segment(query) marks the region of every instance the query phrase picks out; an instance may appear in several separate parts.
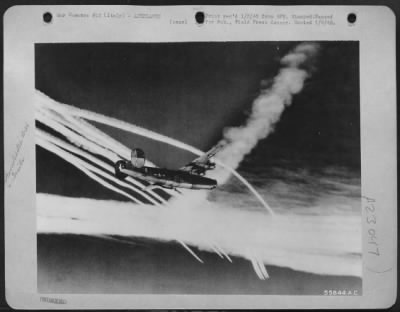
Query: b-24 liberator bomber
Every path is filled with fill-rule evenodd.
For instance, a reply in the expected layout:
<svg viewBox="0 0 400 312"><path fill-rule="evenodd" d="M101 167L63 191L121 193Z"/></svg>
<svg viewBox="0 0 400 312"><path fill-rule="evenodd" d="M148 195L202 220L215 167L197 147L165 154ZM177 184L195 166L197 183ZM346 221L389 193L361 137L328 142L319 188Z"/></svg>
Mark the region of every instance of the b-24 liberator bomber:
<svg viewBox="0 0 400 312"><path fill-rule="evenodd" d="M190 189L197 189L210 190L216 188L217 184L216 180L210 178L204 177L207 170L211 170L215 168L215 164L212 160L213 156L223 147L221 145L217 145L209 151L178 170L145 166L145 154L143 150L136 148L131 151L131 161L120 160L115 163L115 176L120 179L124 179L128 176L148 182L150 188L159 186L164 188L171 189L183 188Z"/></svg>

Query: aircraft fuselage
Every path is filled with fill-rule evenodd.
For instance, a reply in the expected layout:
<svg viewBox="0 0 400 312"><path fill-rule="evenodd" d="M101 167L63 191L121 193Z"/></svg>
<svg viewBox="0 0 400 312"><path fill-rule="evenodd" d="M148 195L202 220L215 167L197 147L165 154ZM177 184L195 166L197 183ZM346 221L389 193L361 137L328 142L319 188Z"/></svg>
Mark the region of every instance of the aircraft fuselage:
<svg viewBox="0 0 400 312"><path fill-rule="evenodd" d="M162 187L174 189L175 188L200 189L204 189L208 190L213 189L218 185L216 180L189 173L184 171L161 168L148 167L144 166L140 168L134 167L129 161L118 161L116 164L116 175L122 177L123 175L141 179Z"/></svg>

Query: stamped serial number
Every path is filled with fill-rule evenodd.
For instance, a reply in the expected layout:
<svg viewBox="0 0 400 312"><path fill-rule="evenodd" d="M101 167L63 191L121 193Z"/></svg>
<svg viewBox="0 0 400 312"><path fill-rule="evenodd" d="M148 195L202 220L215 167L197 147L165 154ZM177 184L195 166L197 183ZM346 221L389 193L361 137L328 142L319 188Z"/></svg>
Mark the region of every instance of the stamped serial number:
<svg viewBox="0 0 400 312"><path fill-rule="evenodd" d="M376 201L374 198L370 198L366 196L362 196L365 200L364 208L365 208L367 237L368 247L368 253L376 256L380 256L379 244L378 240L377 231L377 214L375 204L376 206Z"/></svg>
<svg viewBox="0 0 400 312"><path fill-rule="evenodd" d="M327 290L328 289L324 290L324 295L327 296L357 296L358 294L358 290L341 290L331 289Z"/></svg>

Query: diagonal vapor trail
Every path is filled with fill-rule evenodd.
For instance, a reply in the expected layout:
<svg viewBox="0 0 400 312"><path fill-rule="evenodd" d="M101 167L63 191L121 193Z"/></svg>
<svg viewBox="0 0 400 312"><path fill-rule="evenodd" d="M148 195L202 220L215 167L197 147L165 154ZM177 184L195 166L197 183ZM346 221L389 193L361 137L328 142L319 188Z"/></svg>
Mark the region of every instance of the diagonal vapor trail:
<svg viewBox="0 0 400 312"><path fill-rule="evenodd" d="M142 196L154 204L159 206L159 203L145 193L141 191L141 186L136 180L132 179L136 185L135 187L130 184L118 179L114 177L114 168L108 164L100 160L86 152L51 135L39 129L36 129L37 133L37 137L49 144L45 145L48 150L50 145L54 145L59 147L69 152L75 154L79 155L85 158L93 163L95 163L104 169L108 172L108 174L104 173L93 166L84 162L87 169L119 185L137 192ZM77 157L73 157L71 153L71 157L70 159L74 159L80 163L83 163ZM166 202L161 197L157 195L156 198L161 202Z"/></svg>
<svg viewBox="0 0 400 312"><path fill-rule="evenodd" d="M114 163L121 158L113 151L108 150L103 146L98 143L100 141L90 140L88 135L83 136L84 132L78 133L70 129L74 127L65 119L66 113L63 117L55 112L39 107L36 112L36 119L64 136L72 143L88 151L102 156L108 159L113 163ZM147 186L136 180L131 178L126 180L139 187L138 191L142 196L147 197L142 190ZM164 202L165 200L161 198L158 194L149 190L148 193L160 200ZM102 166L102 161L97 158L92 158L92 160ZM57 140L60 145L61 140ZM150 165L155 166L151 162ZM127 147L124 148L129 151ZM53 142L55 139L53 136ZM83 155L88 155L87 153ZM124 154L130 153L128 152Z"/></svg>
<svg viewBox="0 0 400 312"><path fill-rule="evenodd" d="M120 120L93 112L77 108L73 106L57 102L39 91L37 91L38 102L38 106L44 106L60 112L60 115L73 115L73 116L90 120L139 135L174 146L193 153L198 156L204 155L204 152L194 147L187 144L171 138ZM265 209L272 215L274 215L274 211L272 209L262 197L248 181L235 170L218 159L214 158L216 163L240 180L260 202Z"/></svg>
<svg viewBox="0 0 400 312"><path fill-rule="evenodd" d="M138 203L138 200L132 196L116 187L99 177L91 170L87 167L88 165L81 161L76 157L73 156L69 153L60 148L53 144L47 142L40 137L37 137L37 144L42 147L50 151L64 159L82 171L91 178L107 188L126 197L134 202Z"/></svg>

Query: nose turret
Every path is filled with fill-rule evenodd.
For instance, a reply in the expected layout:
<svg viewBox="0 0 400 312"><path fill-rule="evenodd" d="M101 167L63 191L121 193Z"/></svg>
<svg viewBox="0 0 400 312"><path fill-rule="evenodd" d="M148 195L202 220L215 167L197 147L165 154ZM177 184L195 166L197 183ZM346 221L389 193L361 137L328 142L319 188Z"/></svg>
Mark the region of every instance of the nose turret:
<svg viewBox="0 0 400 312"><path fill-rule="evenodd" d="M116 162L114 166L115 171L115 175L117 178L122 180L126 178L128 176L120 171L122 170L120 169L125 169L126 167L126 163L122 160L120 160Z"/></svg>

